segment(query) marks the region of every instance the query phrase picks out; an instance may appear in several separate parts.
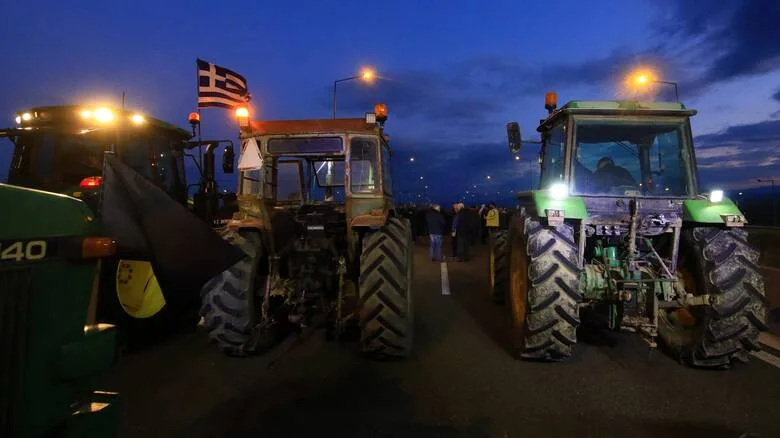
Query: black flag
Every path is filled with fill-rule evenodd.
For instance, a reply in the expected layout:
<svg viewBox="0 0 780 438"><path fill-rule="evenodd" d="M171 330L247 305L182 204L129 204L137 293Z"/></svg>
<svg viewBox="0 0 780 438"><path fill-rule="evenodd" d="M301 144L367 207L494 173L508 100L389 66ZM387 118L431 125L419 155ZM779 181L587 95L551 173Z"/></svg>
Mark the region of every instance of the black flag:
<svg viewBox="0 0 780 438"><path fill-rule="evenodd" d="M105 232L118 240L119 256L150 261L167 300L182 298L190 300L198 296L198 292L206 282L242 259L245 255L241 250L225 241L212 230L211 226L196 216L161 189L110 154L106 154L104 166L101 219ZM181 292L187 293L188 297L176 297Z"/></svg>

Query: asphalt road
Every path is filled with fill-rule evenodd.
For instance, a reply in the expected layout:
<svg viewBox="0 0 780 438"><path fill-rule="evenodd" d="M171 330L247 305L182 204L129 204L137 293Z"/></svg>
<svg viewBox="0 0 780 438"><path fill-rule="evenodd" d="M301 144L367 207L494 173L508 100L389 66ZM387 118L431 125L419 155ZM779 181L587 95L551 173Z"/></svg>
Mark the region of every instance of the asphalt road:
<svg viewBox="0 0 780 438"><path fill-rule="evenodd" d="M417 246L415 270L416 345L413 357L403 362L381 363L359 357L356 343L334 344L318 333L304 340L290 339L265 356L243 359L225 358L199 333L187 334L123 358L109 382L123 397L122 437L297 437L301 436L368 437L678 437L738 437L747 432L763 437L780 437L780 369L754 358L750 364L727 371L706 371L687 368L661 353L650 355L641 339L629 334L582 332L574 358L567 363L532 363L515 360L505 348L506 313L489 301L486 251L482 246L476 259L468 263L448 263L450 296L442 296L440 266L427 261L425 246Z"/></svg>

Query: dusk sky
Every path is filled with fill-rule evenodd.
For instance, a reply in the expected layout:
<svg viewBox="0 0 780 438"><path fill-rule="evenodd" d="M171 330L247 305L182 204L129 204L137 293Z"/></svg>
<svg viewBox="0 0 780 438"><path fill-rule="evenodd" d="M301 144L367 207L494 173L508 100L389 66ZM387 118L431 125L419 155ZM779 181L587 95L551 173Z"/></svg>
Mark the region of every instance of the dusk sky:
<svg viewBox="0 0 780 438"><path fill-rule="evenodd" d="M572 99L609 99L626 97L621 88L624 75L636 66L653 66L662 79L679 82L681 101L700 112L692 121L703 187L741 188L756 185L755 177L780 177L780 0L696 2L691 0L489 1L398 0L391 2L262 1L248 2L163 1L103 2L54 1L8 2L3 8L3 67L0 74L0 125L12 126L15 111L37 105L102 102L120 104L122 90L127 90L127 106L186 127L186 115L196 107L195 59L199 57L245 75L253 96L254 115L262 119L329 118L332 80L353 75L364 65L375 67L383 78L368 86L355 81L339 84L338 115L359 117L379 101L387 103L390 114L386 127L395 151L396 190L406 193L420 189L422 175L433 199L447 199L475 185L490 198L505 197L509 190L528 189L538 177L537 148L527 145L520 161L513 161L505 142L505 122L517 119L527 139L537 139L536 124L544 114L544 93L555 90L561 104ZM236 129L230 111L206 108L203 112L204 137L236 138ZM0 153L0 177L5 179L9 144L3 141ZM672 99L669 87L659 88L655 99Z"/></svg>

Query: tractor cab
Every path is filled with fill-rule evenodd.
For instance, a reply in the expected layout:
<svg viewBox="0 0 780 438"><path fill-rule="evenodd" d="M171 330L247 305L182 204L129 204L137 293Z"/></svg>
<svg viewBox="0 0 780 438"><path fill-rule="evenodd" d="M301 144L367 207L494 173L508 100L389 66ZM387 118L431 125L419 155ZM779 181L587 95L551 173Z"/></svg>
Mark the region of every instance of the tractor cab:
<svg viewBox="0 0 780 438"><path fill-rule="evenodd" d="M698 186L689 118L697 113L679 103L620 101L573 101L556 110L555 93L548 93L546 105L550 115L538 125L537 131L541 133L542 145L540 153L541 175L540 188L550 190L558 194L590 196L692 197L698 194ZM519 146L513 146L515 154L519 151Z"/></svg>
<svg viewBox="0 0 780 438"><path fill-rule="evenodd" d="M7 183L14 185L64 194L84 200L91 208L96 209L99 189L102 182L103 153L109 151L114 152L122 161L141 175L154 182L180 202L185 203L187 190L184 167L183 145L191 136L188 132L160 120L138 113L106 107L68 106L35 107L20 112L15 116L16 128L0 129L0 137L8 137L13 145L13 150Z"/></svg>
<svg viewBox="0 0 780 438"><path fill-rule="evenodd" d="M390 162L391 151L388 136L384 134L382 126L386 116L386 106L376 105L376 113L368 113L365 118L305 120L253 121L241 129L242 148L239 164L240 177L238 191L239 202L256 202L260 200L270 212L278 210L294 210L298 211L331 210L341 213L349 227L382 226L393 205Z"/></svg>
<svg viewBox="0 0 780 438"><path fill-rule="evenodd" d="M104 154L111 153L140 176L160 188L179 204L187 205L188 186L185 173L185 156L193 157L191 150L205 146L207 151L201 170L200 184L201 188L192 208L204 220L213 219L216 189L213 177L213 149L219 142L190 142L191 133L158 119L140 113L103 106L69 106L36 107L21 111L15 116L16 128L0 129L0 138L8 138L13 148L7 182L12 185L67 195L84 201L101 224L103 202L112 195L103 190ZM134 254L117 254L103 260L99 272L99 297L96 316L98 321L110 323L119 327L123 339L155 339L173 326L197 323L197 306L194 298L185 304L174 303L165 297L149 261L136 259ZM192 296L197 297L197 291L191 291Z"/></svg>

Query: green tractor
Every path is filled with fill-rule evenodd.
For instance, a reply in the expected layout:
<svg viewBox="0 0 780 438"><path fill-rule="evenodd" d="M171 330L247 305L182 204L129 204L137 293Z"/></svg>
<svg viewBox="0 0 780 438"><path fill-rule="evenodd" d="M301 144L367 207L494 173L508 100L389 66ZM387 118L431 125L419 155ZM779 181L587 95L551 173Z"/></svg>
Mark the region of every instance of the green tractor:
<svg viewBox="0 0 780 438"><path fill-rule="evenodd" d="M0 138L6 137L12 142L13 150L8 179L8 184L59 193L81 199L95 212L99 223L101 215L104 153L111 153L141 176L163 190L174 200L184 205L188 203L188 189L194 185L200 185L193 207L202 218L215 219L216 189L213 176L214 149L220 142L191 142L192 134L166 122L140 113L103 106L68 106L32 107L16 114L16 128L0 129ZM124 341L155 339L171 329L187 326L195 327L198 320L199 296L195 290L188 299L174 301L164 295L150 262L130 257L110 257L102 262L97 315L98 321L118 325ZM211 170L201 173L201 184L187 185L184 160L192 149L206 145L205 161L198 167ZM232 144L225 155L232 165Z"/></svg>
<svg viewBox="0 0 780 438"><path fill-rule="evenodd" d="M0 225L0 342L4 351L0 357L0 436L9 438L58 437L111 437L117 435L119 414L118 394L95 389L95 380L112 367L116 356L116 332L111 325L93 323L91 315L95 297L94 285L99 262L114 254L116 243L113 239L102 237L91 210L82 201L62 195L0 184L0 205L6 206Z"/></svg>
<svg viewBox="0 0 780 438"><path fill-rule="evenodd" d="M337 339L343 333L360 333L362 351L369 356L384 358L401 358L409 355L412 345L413 326L412 295L412 240L410 222L397 214L393 201L389 138L383 131L387 108L380 104L366 118L313 120L251 121L239 118L243 147L239 159L238 211L222 231L223 237L241 248L247 257L211 281L204 289L202 313L211 338L226 354L240 356L261 352L290 332L323 323Z"/></svg>
<svg viewBox="0 0 780 438"><path fill-rule="evenodd" d="M744 214L719 189L703 193L698 179L690 119L696 112L679 103L622 101L572 101L557 110L554 92L545 100L549 116L541 121L540 190L519 194L519 212L510 221L509 229L495 234L491 244L490 278L493 300L508 307L512 319L512 343L521 358L536 360L560 360L571 356L580 321L614 330L637 332L655 349L657 338L677 358L696 367L727 367L736 362L747 362L750 351L759 350L758 333L766 328L768 302L759 265L759 251L748 243ZM507 124L510 152L519 154L522 140L517 122Z"/></svg>

